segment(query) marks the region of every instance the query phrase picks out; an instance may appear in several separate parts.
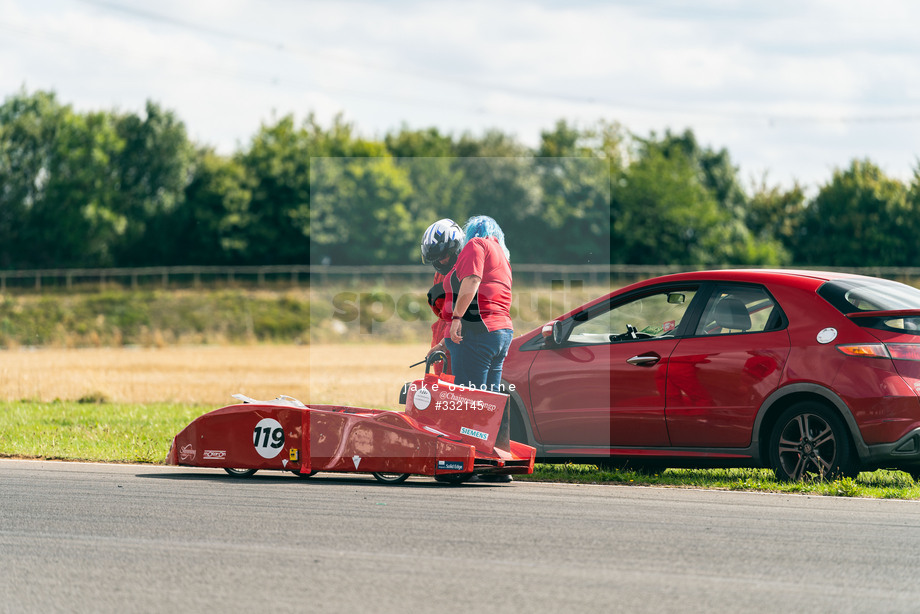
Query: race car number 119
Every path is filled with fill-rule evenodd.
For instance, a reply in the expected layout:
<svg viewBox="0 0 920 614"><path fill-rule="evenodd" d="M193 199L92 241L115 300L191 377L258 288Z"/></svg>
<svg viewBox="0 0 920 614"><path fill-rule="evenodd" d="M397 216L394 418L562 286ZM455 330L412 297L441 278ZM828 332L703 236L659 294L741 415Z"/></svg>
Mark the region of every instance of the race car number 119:
<svg viewBox="0 0 920 614"><path fill-rule="evenodd" d="M284 446L284 430L278 421L270 418L265 418L258 423L254 429L253 434L253 444L258 454L264 458L269 459L276 457Z"/></svg>

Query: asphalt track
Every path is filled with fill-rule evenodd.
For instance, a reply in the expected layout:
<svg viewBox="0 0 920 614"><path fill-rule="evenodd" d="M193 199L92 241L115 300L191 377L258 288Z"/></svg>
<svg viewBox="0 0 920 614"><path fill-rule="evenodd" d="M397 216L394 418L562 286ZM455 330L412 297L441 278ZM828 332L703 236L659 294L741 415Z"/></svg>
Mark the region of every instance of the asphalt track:
<svg viewBox="0 0 920 614"><path fill-rule="evenodd" d="M222 472L181 468L0 460L0 612L57 612L482 612L916 612L920 607L920 503L674 489L525 483L443 486L423 477L395 486L379 485L369 476L299 478L286 474L261 473L248 480L233 480Z"/></svg>

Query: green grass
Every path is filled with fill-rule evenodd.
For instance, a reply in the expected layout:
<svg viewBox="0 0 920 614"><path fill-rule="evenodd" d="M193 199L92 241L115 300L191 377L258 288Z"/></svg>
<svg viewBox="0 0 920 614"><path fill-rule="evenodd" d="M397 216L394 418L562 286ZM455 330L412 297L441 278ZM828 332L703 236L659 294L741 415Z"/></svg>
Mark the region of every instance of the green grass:
<svg viewBox="0 0 920 614"><path fill-rule="evenodd" d="M0 456L16 456L47 459L138 463L163 463L173 437L195 417L211 409L177 404L128 404L64 402L41 403L23 402L0 402Z"/></svg>
<svg viewBox="0 0 920 614"><path fill-rule="evenodd" d="M520 476L520 480L528 480L575 483L697 488L744 491L804 494L846 497L861 497L887 499L920 499L920 485L909 474L898 471L879 470L872 472L862 472L856 479L818 480L794 483L776 481L772 471L764 469L669 469L659 472L649 472L622 470L604 470L592 465L581 465L571 464L559 465L537 464L533 476Z"/></svg>
<svg viewBox="0 0 920 614"><path fill-rule="evenodd" d="M173 437L194 418L214 408L179 404L122 404L99 402L58 401L50 403L19 401L0 403L0 456L63 460L163 464ZM592 465L558 465L538 464L532 476L519 476L515 479L550 482L696 488L890 499L920 499L920 485L906 473L895 471L862 472L856 479L786 483L776 481L771 471L763 469L669 469L659 472L602 469Z"/></svg>

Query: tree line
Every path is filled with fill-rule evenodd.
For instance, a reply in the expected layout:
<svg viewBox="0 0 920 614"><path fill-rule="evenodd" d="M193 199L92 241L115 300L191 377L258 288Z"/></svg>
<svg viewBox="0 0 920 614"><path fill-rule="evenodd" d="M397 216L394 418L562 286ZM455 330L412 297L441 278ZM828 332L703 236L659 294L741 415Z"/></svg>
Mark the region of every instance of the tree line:
<svg viewBox="0 0 920 614"><path fill-rule="evenodd" d="M372 140L339 117L323 127L312 114L298 122L292 114L264 123L247 144L228 156L192 141L177 114L150 101L142 113L111 111L78 112L48 91L18 92L0 104L0 269L124 266L311 264L402 264L419 262L418 240L429 223L446 216L461 222L475 214L492 215L505 231L513 262L565 264L605 263L718 265L913 266L920 238L920 173L909 185L888 176L868 158L839 169L810 198L799 184L787 189L761 180L745 185L727 150L702 146L690 130L640 136L611 121L581 127L562 120L542 132L535 148L500 130L456 135L404 126Z"/></svg>

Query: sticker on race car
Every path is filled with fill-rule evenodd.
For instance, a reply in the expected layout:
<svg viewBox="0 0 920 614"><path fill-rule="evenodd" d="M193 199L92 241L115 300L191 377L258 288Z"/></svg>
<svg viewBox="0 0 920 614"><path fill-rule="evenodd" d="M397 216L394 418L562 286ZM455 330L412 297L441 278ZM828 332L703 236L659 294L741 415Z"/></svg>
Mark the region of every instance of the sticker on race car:
<svg viewBox="0 0 920 614"><path fill-rule="evenodd" d="M421 388L414 393L413 402L416 409L423 410L429 406L431 401L431 394L429 390L425 388Z"/></svg>
<svg viewBox="0 0 920 614"><path fill-rule="evenodd" d="M360 456L356 455L355 454L352 458L356 471L357 470L361 460L362 460Z"/></svg>
<svg viewBox="0 0 920 614"><path fill-rule="evenodd" d="M204 450L203 460L221 460L225 459L227 454L225 450Z"/></svg>
<svg viewBox="0 0 920 614"><path fill-rule="evenodd" d="M258 454L264 458L268 459L275 458L280 452L284 445L284 431L280 423L276 420L269 418L265 418L260 421L253 430L253 444Z"/></svg>
<svg viewBox="0 0 920 614"><path fill-rule="evenodd" d="M450 461L438 460L438 469L449 470L462 470L464 467L464 463L459 461Z"/></svg>
<svg viewBox="0 0 920 614"><path fill-rule="evenodd" d="M196 451L191 444L187 444L180 449L179 459L185 461L189 461L194 460L196 455Z"/></svg>
<svg viewBox="0 0 920 614"><path fill-rule="evenodd" d="M460 434L471 436L483 440L488 440L488 434L483 432L465 427L461 427Z"/></svg>

